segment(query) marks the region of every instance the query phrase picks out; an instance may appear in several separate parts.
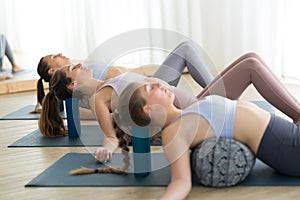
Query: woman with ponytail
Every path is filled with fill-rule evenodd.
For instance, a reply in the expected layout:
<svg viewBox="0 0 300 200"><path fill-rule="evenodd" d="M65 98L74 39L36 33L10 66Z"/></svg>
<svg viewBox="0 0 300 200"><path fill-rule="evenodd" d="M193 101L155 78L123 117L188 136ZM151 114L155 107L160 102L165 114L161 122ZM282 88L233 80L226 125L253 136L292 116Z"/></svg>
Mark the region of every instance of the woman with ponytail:
<svg viewBox="0 0 300 200"><path fill-rule="evenodd" d="M71 59L59 53L60 54L53 54L42 57L38 63L37 72L39 74L40 78L37 83L37 104L35 110L30 113L40 113L42 109L39 109L40 105L42 105L43 98L45 97L45 91L43 82L49 83L51 78L51 77L56 70L64 66L72 64L72 63ZM114 77L128 71L126 68L120 67L110 67L107 71L106 73L104 70L105 66L102 66L103 69L101 69L97 68L97 72L93 74L94 77L103 80ZM80 104L81 118L84 119L94 119L94 116L91 112L91 110L86 108L88 106L85 104L81 105ZM87 67L96 67L91 65Z"/></svg>
<svg viewBox="0 0 300 200"><path fill-rule="evenodd" d="M52 77L51 81L53 89L49 92L47 94L43 99L42 104L42 108L39 120L39 127L42 134L47 137L65 136L67 135L67 131L65 128L62 117L61 116L59 110L59 100L58 95L61 99L72 98L72 91L66 90L64 89L66 85L71 83L72 79L68 78L61 73L57 73L57 75Z"/></svg>

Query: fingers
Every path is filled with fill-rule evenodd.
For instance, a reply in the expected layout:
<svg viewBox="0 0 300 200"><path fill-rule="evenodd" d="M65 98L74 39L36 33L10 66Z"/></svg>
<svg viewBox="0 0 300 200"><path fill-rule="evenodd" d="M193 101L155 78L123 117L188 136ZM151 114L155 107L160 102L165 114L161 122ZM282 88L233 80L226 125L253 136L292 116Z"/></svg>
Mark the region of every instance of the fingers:
<svg viewBox="0 0 300 200"><path fill-rule="evenodd" d="M103 147L99 147L101 148L97 148L95 152L95 159L101 162L105 163L111 160L112 158L112 153L107 149Z"/></svg>

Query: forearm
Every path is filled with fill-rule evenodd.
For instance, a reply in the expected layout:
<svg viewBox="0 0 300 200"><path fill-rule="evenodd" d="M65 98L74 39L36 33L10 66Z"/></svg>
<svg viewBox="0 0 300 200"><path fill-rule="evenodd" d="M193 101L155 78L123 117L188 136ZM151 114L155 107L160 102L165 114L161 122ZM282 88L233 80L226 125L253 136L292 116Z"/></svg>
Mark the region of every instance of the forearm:
<svg viewBox="0 0 300 200"><path fill-rule="evenodd" d="M118 147L118 143L119 141L116 137L112 138L113 137L108 137L104 136L102 143L102 146L107 149L111 152L112 152L112 153L116 151Z"/></svg>
<svg viewBox="0 0 300 200"><path fill-rule="evenodd" d="M80 107L79 109L80 113L80 119L87 120L94 120L95 118L95 117L92 110Z"/></svg>
<svg viewBox="0 0 300 200"><path fill-rule="evenodd" d="M116 136L116 132L113 126L113 122L109 111L108 109L103 108L98 116L98 121L101 128L104 136L103 141L102 143L103 147L107 148L113 152L118 148L118 140Z"/></svg>

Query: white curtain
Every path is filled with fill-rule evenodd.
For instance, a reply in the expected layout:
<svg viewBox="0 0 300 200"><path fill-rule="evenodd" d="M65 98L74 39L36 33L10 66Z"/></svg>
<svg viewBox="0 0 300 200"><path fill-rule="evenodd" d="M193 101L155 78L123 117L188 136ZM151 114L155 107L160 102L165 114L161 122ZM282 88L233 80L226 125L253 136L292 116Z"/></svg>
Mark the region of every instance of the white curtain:
<svg viewBox="0 0 300 200"><path fill-rule="evenodd" d="M137 29L152 28L169 30L183 35L199 44L208 54L220 71L241 54L251 51L258 53L279 77L292 77L297 78L300 68L297 60L300 43L299 35L300 31L299 25L300 17L300 5L299 0L172 0L36 0L0 0L0 32L5 34L16 52L28 52L36 54L38 59L43 55L61 52L74 59L83 60L88 57L91 52L106 41L119 34ZM124 64L144 64L155 63L159 64L168 52L154 52L143 51L132 53L119 59L116 63Z"/></svg>

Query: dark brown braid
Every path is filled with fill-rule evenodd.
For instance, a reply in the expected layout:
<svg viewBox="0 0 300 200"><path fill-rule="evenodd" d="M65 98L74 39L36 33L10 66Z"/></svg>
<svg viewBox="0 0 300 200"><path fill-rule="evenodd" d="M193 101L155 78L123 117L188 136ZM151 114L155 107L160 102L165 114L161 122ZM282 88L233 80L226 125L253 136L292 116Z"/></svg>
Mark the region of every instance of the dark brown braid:
<svg viewBox="0 0 300 200"><path fill-rule="evenodd" d="M128 146L130 141L130 136L129 136L123 131L119 128L115 122L113 122L114 130L115 128L117 139L118 137L119 142L118 146L122 149L123 159L124 166L123 164L123 166L119 168L115 168L109 167L93 169L87 168L82 168L70 171L69 173L72 175L88 174L93 173L110 173L123 174L127 174L129 169L130 163L129 150Z"/></svg>
<svg viewBox="0 0 300 200"><path fill-rule="evenodd" d="M120 168L124 171L128 171L130 163L129 150L128 146L131 139L130 136L120 129L115 121L113 123L116 133L116 135L119 140L119 146L122 150L123 156L123 162L124 164L122 168Z"/></svg>

